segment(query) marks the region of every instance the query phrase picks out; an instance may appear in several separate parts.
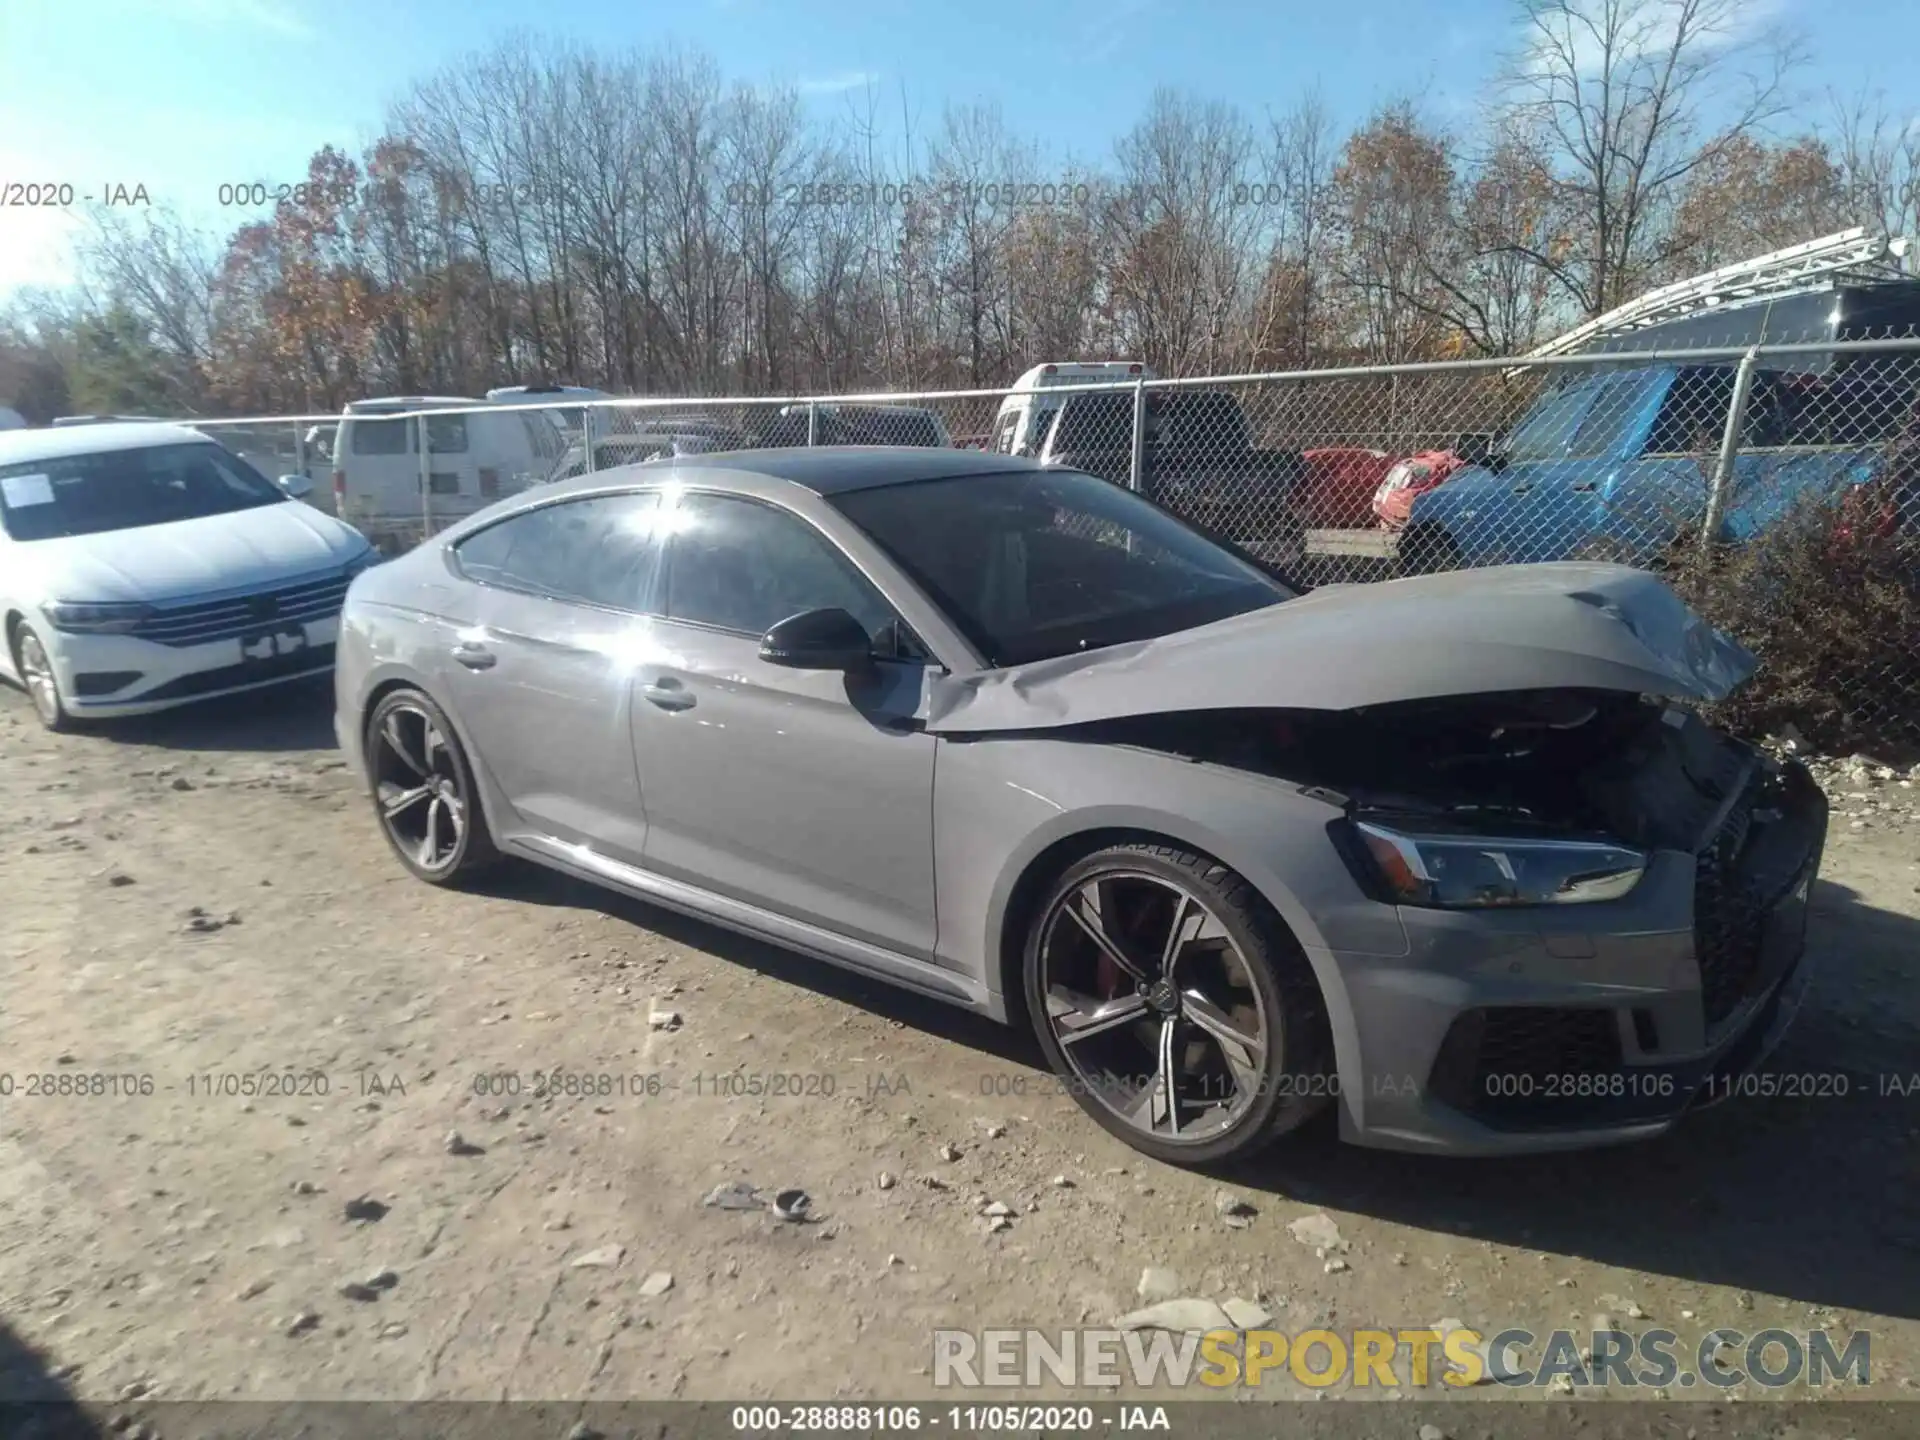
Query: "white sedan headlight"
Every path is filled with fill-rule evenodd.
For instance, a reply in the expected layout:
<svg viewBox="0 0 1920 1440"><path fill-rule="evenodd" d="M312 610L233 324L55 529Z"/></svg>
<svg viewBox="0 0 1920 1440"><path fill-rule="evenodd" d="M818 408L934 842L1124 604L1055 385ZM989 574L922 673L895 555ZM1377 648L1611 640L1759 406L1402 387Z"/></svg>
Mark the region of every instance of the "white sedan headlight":
<svg viewBox="0 0 1920 1440"><path fill-rule="evenodd" d="M153 606L137 602L107 602L53 601L42 606L48 620L57 631L80 634L124 634L133 630L153 613Z"/></svg>

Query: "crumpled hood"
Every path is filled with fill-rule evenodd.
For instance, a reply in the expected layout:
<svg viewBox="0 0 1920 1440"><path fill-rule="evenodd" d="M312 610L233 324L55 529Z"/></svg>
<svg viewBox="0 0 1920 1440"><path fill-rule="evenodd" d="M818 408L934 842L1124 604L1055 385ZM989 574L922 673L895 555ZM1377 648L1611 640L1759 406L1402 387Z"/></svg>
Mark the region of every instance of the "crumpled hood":
<svg viewBox="0 0 1920 1440"><path fill-rule="evenodd" d="M1588 688L1706 701L1719 700L1754 673L1754 655L1697 617L1658 577L1626 566L1564 562L1460 571L1373 584L1329 586L1279 605L1172 635L1000 670L935 679L929 693L928 731L957 732L1041 728L1153 713L1244 708L1348 709L1401 701L1525 689Z"/></svg>

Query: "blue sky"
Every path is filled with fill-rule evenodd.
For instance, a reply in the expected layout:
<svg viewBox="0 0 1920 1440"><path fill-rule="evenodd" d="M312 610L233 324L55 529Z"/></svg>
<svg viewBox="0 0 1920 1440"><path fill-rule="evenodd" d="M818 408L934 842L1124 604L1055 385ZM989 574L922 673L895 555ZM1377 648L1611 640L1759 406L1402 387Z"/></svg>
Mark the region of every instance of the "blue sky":
<svg viewBox="0 0 1920 1440"><path fill-rule="evenodd" d="M1238 103L1251 115L1286 108L1316 84L1339 120L1358 118L1379 100L1412 94L1442 123L1468 121L1495 65L1516 35L1512 0L1054 0L940 0L583 0L547 6L497 0L0 0L0 187L11 181L70 182L82 196L113 184L136 185L199 222L238 225L253 215L216 206L221 182L297 180L311 151L328 141L358 148L376 133L385 105L410 82L516 29L535 28L612 46L677 42L709 52L732 78L794 82L823 116L843 112L872 85L895 127L903 112L929 131L948 102L998 104L1014 133L1051 140L1057 151L1097 160L1138 116L1155 85L1166 84ZM1911 0L1755 0L1808 38L1813 62L1796 78L1810 112L1827 113L1826 94L1884 90L1895 110L1920 112L1920 5ZM0 207L0 292L66 279L71 215Z"/></svg>

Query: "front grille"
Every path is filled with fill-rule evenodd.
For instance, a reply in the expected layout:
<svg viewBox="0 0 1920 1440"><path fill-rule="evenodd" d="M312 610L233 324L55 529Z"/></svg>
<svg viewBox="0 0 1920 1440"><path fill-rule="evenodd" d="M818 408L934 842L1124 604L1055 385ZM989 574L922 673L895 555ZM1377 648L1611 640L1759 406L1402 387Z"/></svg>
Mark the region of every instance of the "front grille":
<svg viewBox="0 0 1920 1440"><path fill-rule="evenodd" d="M1804 770L1796 766L1754 780L1737 799L1721 826L1700 851L1696 863L1694 898L1694 944L1700 971L1704 1017L1709 1029L1727 1020L1739 1007L1777 979L1777 973L1797 950L1805 906L1792 894L1818 860L1824 839L1827 809L1825 800Z"/></svg>
<svg viewBox="0 0 1920 1440"><path fill-rule="evenodd" d="M1510 1007L1465 1010L1451 1024L1429 1077L1429 1090L1444 1104L1491 1121L1523 1122L1530 1117L1563 1123L1620 1098L1608 1079L1621 1072L1623 1054L1616 1012L1610 1008Z"/></svg>
<svg viewBox="0 0 1920 1440"><path fill-rule="evenodd" d="M1759 973L1765 909L1751 890L1741 860L1752 828L1755 794L1751 787L1737 798L1722 824L1699 853L1696 863L1694 894L1694 937L1706 1023L1711 1026L1725 1019L1749 993Z"/></svg>
<svg viewBox="0 0 1920 1440"><path fill-rule="evenodd" d="M257 630L285 628L333 619L341 612L350 578L338 569L323 576L249 594L160 608L130 631L134 636L167 646L184 647L232 639Z"/></svg>

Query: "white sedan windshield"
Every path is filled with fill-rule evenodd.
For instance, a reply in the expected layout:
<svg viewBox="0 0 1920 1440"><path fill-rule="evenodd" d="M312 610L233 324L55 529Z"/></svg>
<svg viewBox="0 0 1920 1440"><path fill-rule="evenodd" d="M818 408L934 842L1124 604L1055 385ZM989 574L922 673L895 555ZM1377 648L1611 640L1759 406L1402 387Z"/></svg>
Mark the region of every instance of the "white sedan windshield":
<svg viewBox="0 0 1920 1440"><path fill-rule="evenodd" d="M254 468L215 443L188 443L54 457L0 468L0 522L14 541L31 541L136 528L216 515L286 501L287 497Z"/></svg>

